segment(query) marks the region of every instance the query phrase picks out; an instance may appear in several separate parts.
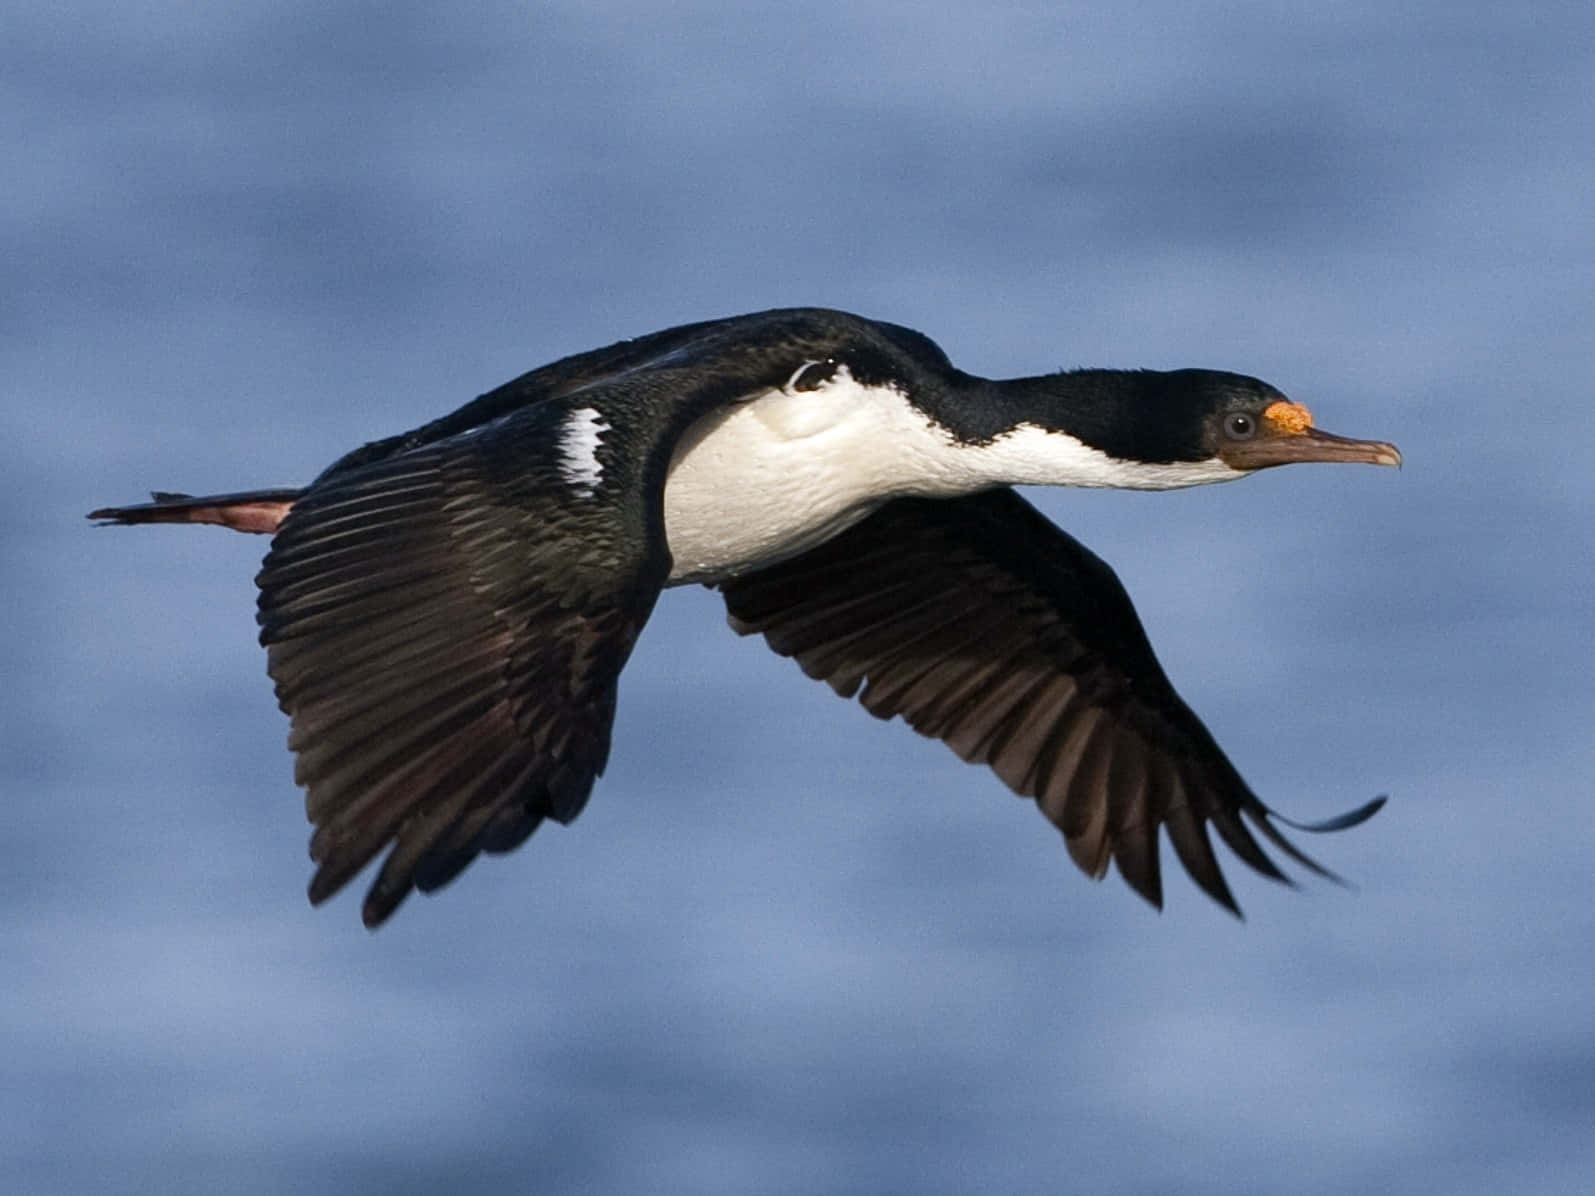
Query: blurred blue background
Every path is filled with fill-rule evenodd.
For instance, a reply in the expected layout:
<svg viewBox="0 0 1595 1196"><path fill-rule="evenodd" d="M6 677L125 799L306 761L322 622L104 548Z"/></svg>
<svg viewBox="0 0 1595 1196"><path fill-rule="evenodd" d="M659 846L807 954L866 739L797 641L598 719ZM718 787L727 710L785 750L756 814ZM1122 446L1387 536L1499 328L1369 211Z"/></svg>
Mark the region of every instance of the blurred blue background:
<svg viewBox="0 0 1595 1196"><path fill-rule="evenodd" d="M0 42L4 507L0 851L0 1167L10 1191L924 1193L1583 1192L1595 1167L1595 912L1591 912L1595 367L1595 9L1583 4L669 5L585 2L520 6L82 4L15 8ZM1162 916L1113 879L1090 885L1032 806L901 725L879 724L724 623L714 594L667 593L624 678L614 758L587 812L366 934L356 886L319 912L305 904L307 827L254 627L252 578L266 541L204 529L91 530L82 513L159 487L200 491L303 482L350 446L417 424L544 360L688 320L812 302L922 328L964 368L1001 377L1078 365L1207 366L1259 374L1311 406L1327 429L1399 442L1406 469L1282 469L1237 486L1167 494L1041 492L1039 503L1119 568L1173 677L1266 801L1308 819L1391 793L1374 823L1308 846L1356 884L1283 890L1229 867L1249 921L1237 924L1172 874Z"/></svg>

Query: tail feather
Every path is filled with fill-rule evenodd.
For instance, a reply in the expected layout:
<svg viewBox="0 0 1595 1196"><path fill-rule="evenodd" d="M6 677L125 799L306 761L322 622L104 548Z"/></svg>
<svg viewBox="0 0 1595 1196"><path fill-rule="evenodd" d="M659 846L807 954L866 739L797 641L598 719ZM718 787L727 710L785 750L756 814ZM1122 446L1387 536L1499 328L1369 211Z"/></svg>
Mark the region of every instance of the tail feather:
<svg viewBox="0 0 1595 1196"><path fill-rule="evenodd" d="M175 492L153 491L150 503L101 508L90 512L87 517L104 525L125 525L159 523L195 523L220 525L242 532L272 534L304 491L300 489L278 488L197 497Z"/></svg>

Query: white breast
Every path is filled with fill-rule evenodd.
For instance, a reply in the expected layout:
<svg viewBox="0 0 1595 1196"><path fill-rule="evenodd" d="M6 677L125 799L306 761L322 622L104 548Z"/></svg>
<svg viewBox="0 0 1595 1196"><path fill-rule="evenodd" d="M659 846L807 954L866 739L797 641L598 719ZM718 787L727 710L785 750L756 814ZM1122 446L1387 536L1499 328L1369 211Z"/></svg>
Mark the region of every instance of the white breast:
<svg viewBox="0 0 1595 1196"><path fill-rule="evenodd" d="M831 537L899 493L955 492L935 489L936 461L952 454L953 440L913 408L898 390L858 384L843 367L820 389L801 392L774 390L699 422L675 452L664 495L666 534L674 562L672 583L711 580L797 554Z"/></svg>

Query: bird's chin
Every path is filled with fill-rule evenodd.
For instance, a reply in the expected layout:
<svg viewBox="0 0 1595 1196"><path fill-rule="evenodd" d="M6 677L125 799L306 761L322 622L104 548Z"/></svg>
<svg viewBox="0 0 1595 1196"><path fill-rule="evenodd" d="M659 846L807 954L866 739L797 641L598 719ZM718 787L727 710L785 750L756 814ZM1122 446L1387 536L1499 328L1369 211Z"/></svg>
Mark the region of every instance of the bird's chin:
<svg viewBox="0 0 1595 1196"><path fill-rule="evenodd" d="M1401 452L1389 442L1345 438L1310 427L1294 434L1260 439L1227 446L1220 454L1226 463L1237 469L1254 470L1295 463L1357 463L1398 467L1402 464Z"/></svg>

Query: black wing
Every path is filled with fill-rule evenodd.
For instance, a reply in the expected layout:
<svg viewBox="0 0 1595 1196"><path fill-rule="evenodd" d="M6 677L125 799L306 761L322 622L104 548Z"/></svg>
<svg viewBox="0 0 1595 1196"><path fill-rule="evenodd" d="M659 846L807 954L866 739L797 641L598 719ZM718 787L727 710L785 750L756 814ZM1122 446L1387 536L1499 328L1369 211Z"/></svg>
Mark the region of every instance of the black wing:
<svg viewBox="0 0 1595 1196"><path fill-rule="evenodd" d="M560 470L562 404L523 410L484 432L449 439L339 474L306 490L282 525L258 577L261 635L281 706L291 717L297 781L307 788L307 811L314 824L312 902L331 896L391 841L394 845L363 906L367 925L382 923L415 886L427 892L449 881L480 852L509 851L527 838L545 817L567 822L578 814L606 761L619 673L669 571L657 495L628 477L624 455L605 446L607 485L589 491L572 485Z"/></svg>
<svg viewBox="0 0 1595 1196"><path fill-rule="evenodd" d="M367 925L384 921L414 887L428 892L448 882L478 854L516 848L546 817L566 822L578 814L607 758L618 676L671 568L663 526L663 490L672 450L691 423L712 411L782 385L808 361L842 354L859 370L902 370L904 330L818 309L794 309L676 329L544 367L416 432L367 446L342 459L299 495L281 524L258 579L261 635L281 706L292 719L291 745L313 824L311 900L320 902L344 885L390 842L393 846L363 906ZM599 484L573 482L564 455L565 420L584 406L603 413Z"/></svg>
<svg viewBox="0 0 1595 1196"><path fill-rule="evenodd" d="M1267 877L1289 883L1246 828L1242 814L1277 848L1318 874L1333 876L1281 836L1270 816L1163 673L1125 591L1111 568L1006 487L955 500L896 499L845 533L790 561L721 584L733 627L742 634L763 633L772 648L848 698L860 691L864 707L883 719L900 713L918 732L943 740L966 761L987 763L1017 794L1035 797L1083 871L1100 878L1112 858L1129 885L1161 907L1157 828L1165 826L1181 861L1198 884L1217 901L1239 914L1205 831L1209 822L1239 858ZM1378 810L1382 798L1340 818L1300 829L1325 830L1354 825Z"/></svg>

